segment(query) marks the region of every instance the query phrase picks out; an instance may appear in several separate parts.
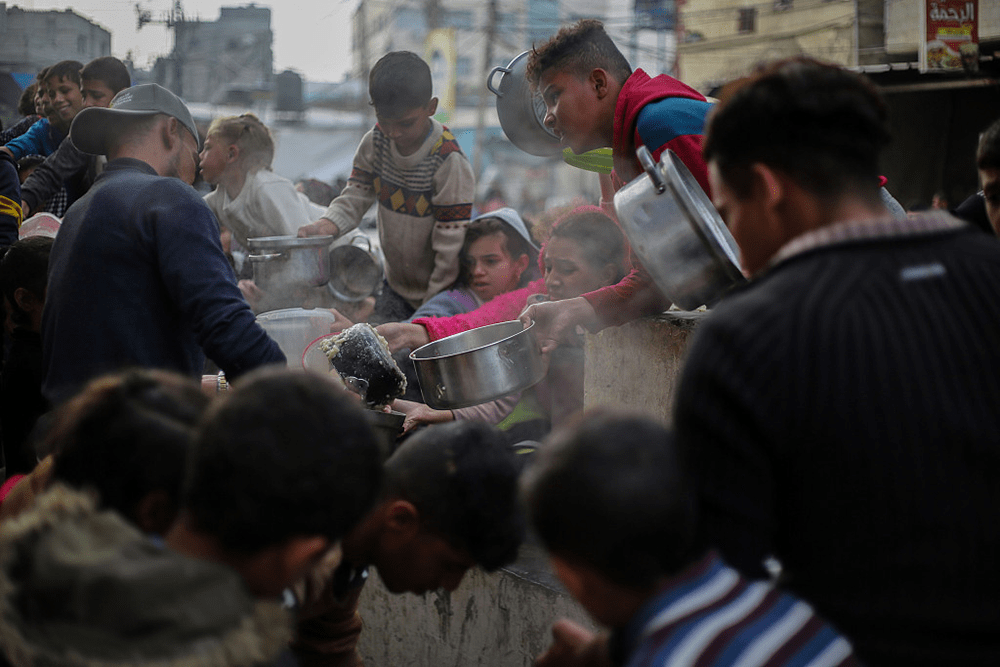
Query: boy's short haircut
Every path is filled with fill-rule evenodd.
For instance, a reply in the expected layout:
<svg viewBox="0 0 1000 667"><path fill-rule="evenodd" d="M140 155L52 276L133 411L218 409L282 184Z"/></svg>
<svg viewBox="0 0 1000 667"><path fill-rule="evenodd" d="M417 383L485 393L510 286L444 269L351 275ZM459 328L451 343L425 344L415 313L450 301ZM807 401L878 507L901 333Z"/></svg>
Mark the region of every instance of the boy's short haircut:
<svg viewBox="0 0 1000 667"><path fill-rule="evenodd" d="M173 506L178 506L185 464L197 422L210 402L196 381L175 373L150 369L136 369L92 380L81 392L62 407L43 445L43 451L55 453L53 478L77 488L96 490L102 507L113 509L134 521L140 501L153 491L165 492Z"/></svg>
<svg viewBox="0 0 1000 667"><path fill-rule="evenodd" d="M37 92L38 84L34 81L23 90L18 103L18 113L22 116L30 116L35 114L35 97Z"/></svg>
<svg viewBox="0 0 1000 667"><path fill-rule="evenodd" d="M49 70L51 69L51 66L42 68L37 74L36 77L36 82L40 83L44 83L44 82L48 77Z"/></svg>
<svg viewBox="0 0 1000 667"><path fill-rule="evenodd" d="M74 82L77 86L81 85L81 71L83 68L83 64L74 60L65 60L51 66L46 72L45 77L42 81L44 82L54 78L58 80L68 80Z"/></svg>
<svg viewBox="0 0 1000 667"><path fill-rule="evenodd" d="M21 158L17 161L17 169L19 174L37 167L45 162L45 156L34 154L28 155Z"/></svg>
<svg viewBox="0 0 1000 667"><path fill-rule="evenodd" d="M741 198L748 196L753 185L751 166L759 162L787 175L811 194L821 199L835 197L848 190L873 201L879 201L879 152L889 143L888 107L876 87L863 75L804 56L797 56L765 64L750 75L725 85L708 120L703 142L703 152L706 162L714 162L726 184Z"/></svg>
<svg viewBox="0 0 1000 667"><path fill-rule="evenodd" d="M39 299L44 299L47 283L47 271L53 239L45 236L35 236L16 241L7 251L0 262L0 289L10 305L11 311L10 316L14 324L25 327L30 325L29 316L17 304L15 297L16 290L23 287Z"/></svg>
<svg viewBox="0 0 1000 667"><path fill-rule="evenodd" d="M473 421L457 421L429 427L408 438L386 462L385 497L406 499L417 508L423 526L454 548L468 552L483 569L491 571L514 560L524 535L525 523L518 506L517 481L519 470L513 453L501 432L487 424Z"/></svg>
<svg viewBox="0 0 1000 667"><path fill-rule="evenodd" d="M977 161L977 168L981 170L990 169L1000 169L1000 118L987 128L982 134L978 145L976 157Z"/></svg>
<svg viewBox="0 0 1000 667"><path fill-rule="evenodd" d="M395 117L413 109L427 106L432 96L432 82L430 68L417 54L407 51L398 51L385 54L372 68L369 75L369 93L372 104L380 115Z"/></svg>
<svg viewBox="0 0 1000 667"><path fill-rule="evenodd" d="M119 60L111 56L104 56L92 60L83 67L80 73L81 82L85 80L94 80L102 82L116 94L122 90L131 86L131 80L127 67Z"/></svg>
<svg viewBox="0 0 1000 667"><path fill-rule="evenodd" d="M633 72L627 60L607 34L601 21L594 19L582 19L573 25L562 28L557 34L541 46L533 48L526 67L526 75L532 86L536 87L543 73L549 70L569 71L580 77L587 77L592 70L599 68L605 70L620 83L624 83Z"/></svg>
<svg viewBox="0 0 1000 667"><path fill-rule="evenodd" d="M195 529L216 539L222 548L234 553L251 555L295 537L324 536L332 542L341 538L370 508L378 495L383 472L378 444L363 412L350 395L326 376L270 366L242 377L233 390L212 405L199 427L188 463L182 503Z"/></svg>
<svg viewBox="0 0 1000 667"><path fill-rule="evenodd" d="M592 409L551 434L522 478L522 491L532 523L549 552L568 561L589 566L617 584L638 590L648 588L663 576L677 573L703 553L697 538L697 502L693 485L681 464L681 456L670 431L648 417Z"/></svg>

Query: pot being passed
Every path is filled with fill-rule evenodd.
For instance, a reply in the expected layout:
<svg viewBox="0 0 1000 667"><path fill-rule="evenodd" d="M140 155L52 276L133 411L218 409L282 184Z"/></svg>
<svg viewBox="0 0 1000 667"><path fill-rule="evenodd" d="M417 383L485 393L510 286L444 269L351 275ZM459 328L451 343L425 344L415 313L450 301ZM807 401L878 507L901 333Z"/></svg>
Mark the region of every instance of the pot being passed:
<svg viewBox="0 0 1000 667"><path fill-rule="evenodd" d="M413 351L408 357L413 361L423 398L427 405L437 409L461 408L488 402L531 387L542 379L546 371L539 348L531 330L534 324L524 328L520 321L515 320L486 326L459 333L427 344Z"/></svg>
<svg viewBox="0 0 1000 667"><path fill-rule="evenodd" d="M615 211L632 248L657 286L679 309L693 310L703 305L712 305L734 287L746 281L740 270L737 245L715 208L683 162L671 151L665 151L659 163L654 162L648 149L642 145L637 151L637 155L646 172L633 180L615 194L614 201Z"/></svg>
<svg viewBox="0 0 1000 667"><path fill-rule="evenodd" d="M326 284L330 280L329 247L333 240L333 236L316 236L301 238L293 236L252 237L248 240L249 260L253 267L253 282L264 292L298 286L316 287Z"/></svg>
<svg viewBox="0 0 1000 667"><path fill-rule="evenodd" d="M526 77L526 67L530 51L526 51L515 57L506 67L495 67L487 78L486 87L497 96L496 105L498 119L505 134L512 143L520 149L532 155L546 157L562 154L563 150L558 136L544 125L546 107L541 95L533 91ZM497 72L501 73L498 86L492 85Z"/></svg>
<svg viewBox="0 0 1000 667"><path fill-rule="evenodd" d="M382 263L370 240L364 236L357 236L348 243L334 246L329 252L330 278L327 288L334 297L345 302L357 302L375 293L381 284L384 275ZM360 246L358 241L364 241L365 247Z"/></svg>

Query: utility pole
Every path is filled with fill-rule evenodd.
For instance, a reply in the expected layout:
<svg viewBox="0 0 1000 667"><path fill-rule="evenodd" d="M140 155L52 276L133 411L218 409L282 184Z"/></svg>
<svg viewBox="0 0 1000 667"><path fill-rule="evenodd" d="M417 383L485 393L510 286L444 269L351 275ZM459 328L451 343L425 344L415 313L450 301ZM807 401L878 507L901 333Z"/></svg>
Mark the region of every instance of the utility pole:
<svg viewBox="0 0 1000 667"><path fill-rule="evenodd" d="M425 0L425 10L428 30L433 30L440 27L440 15L441 13L440 0Z"/></svg>
<svg viewBox="0 0 1000 667"><path fill-rule="evenodd" d="M480 87L477 106L477 120L474 149L474 174L477 182L482 174L485 137L485 119L488 91L485 84ZM483 69L484 81L491 74L493 59L493 47L495 39L498 19L498 0L489 0L488 7L488 13L483 58Z"/></svg>
<svg viewBox="0 0 1000 667"><path fill-rule="evenodd" d="M367 0L360 0L357 12L359 28L358 41L360 56L360 67L359 80L361 84L360 103L361 118L362 122L361 132L362 136L372 127L371 114L371 107L367 99L367 82L370 69L369 58L367 8Z"/></svg>
<svg viewBox="0 0 1000 667"><path fill-rule="evenodd" d="M171 56L173 67L173 92L183 98L183 79L184 49L185 17L181 0L175 0L174 6L163 19L153 19L151 11L142 9L139 3L134 4L137 17L137 29L141 29L145 24L161 24L174 31L174 47Z"/></svg>

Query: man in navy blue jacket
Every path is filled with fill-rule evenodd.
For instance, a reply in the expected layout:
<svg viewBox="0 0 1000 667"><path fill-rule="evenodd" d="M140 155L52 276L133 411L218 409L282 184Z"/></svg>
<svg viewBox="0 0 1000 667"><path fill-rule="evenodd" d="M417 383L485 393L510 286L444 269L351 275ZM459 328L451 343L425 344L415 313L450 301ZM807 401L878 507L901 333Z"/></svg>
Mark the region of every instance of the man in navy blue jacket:
<svg viewBox="0 0 1000 667"><path fill-rule="evenodd" d="M74 119L70 136L80 151L107 155L110 163L89 192L68 210L53 248L42 331L45 374L42 393L53 405L70 397L84 383L95 376L129 366L165 368L196 376L202 373L206 353L231 379L257 366L286 361L280 349L255 322L255 316L241 294L220 243L217 225L210 210L191 186L197 173L199 140L191 113L179 98L156 84L145 84L122 90L107 108L86 108Z"/></svg>

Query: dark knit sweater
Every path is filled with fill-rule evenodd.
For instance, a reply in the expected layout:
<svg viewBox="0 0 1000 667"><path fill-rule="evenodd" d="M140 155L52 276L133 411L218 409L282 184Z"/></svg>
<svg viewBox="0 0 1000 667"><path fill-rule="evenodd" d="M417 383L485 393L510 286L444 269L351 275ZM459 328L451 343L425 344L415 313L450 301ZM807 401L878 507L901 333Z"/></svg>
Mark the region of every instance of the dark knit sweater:
<svg viewBox="0 0 1000 667"><path fill-rule="evenodd" d="M863 662L872 665L1000 665L1000 336L1000 242L965 226L933 232L841 242L794 255L722 302L704 322L691 346L679 389L675 415L677 432L699 477L706 538L747 576L765 576L760 560L773 553L783 565L783 582L850 638Z"/></svg>

